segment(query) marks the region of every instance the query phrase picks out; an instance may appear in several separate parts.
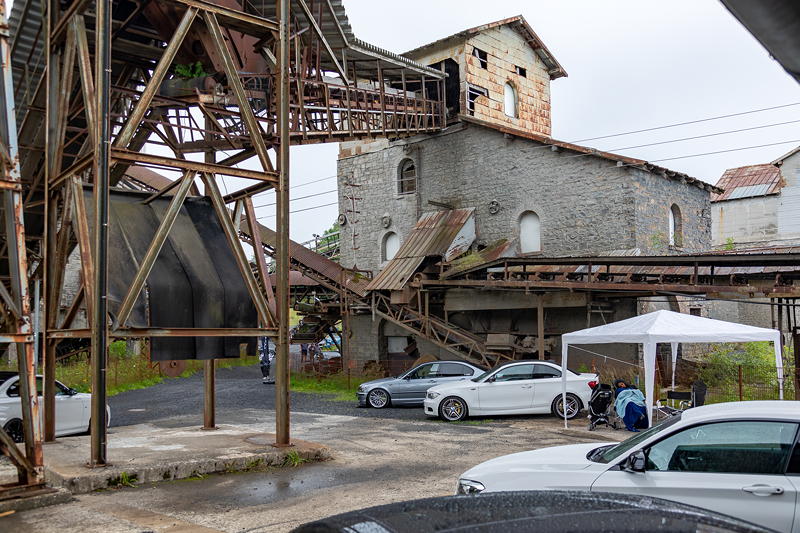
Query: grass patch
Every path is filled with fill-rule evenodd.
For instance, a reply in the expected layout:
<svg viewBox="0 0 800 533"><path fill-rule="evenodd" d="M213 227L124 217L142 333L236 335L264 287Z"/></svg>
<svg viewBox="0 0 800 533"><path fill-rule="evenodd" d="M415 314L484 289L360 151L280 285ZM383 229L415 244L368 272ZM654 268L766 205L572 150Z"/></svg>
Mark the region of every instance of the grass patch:
<svg viewBox="0 0 800 533"><path fill-rule="evenodd" d="M283 462L282 466L287 467L296 467L304 463L308 462L308 460L300 455L296 450L290 450L286 455Z"/></svg>
<svg viewBox="0 0 800 533"><path fill-rule="evenodd" d="M356 399L356 392L358 385L366 379L362 377L351 377L349 385L347 376L341 373L320 377L306 375L297 373L291 375L291 391L297 392L326 395L326 399L334 401L351 402Z"/></svg>

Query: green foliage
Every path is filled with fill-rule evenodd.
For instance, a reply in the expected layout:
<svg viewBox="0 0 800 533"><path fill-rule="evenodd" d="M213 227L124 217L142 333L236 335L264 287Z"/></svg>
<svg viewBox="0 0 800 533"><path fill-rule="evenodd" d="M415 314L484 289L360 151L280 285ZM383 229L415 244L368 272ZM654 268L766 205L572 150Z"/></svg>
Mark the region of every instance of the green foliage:
<svg viewBox="0 0 800 533"><path fill-rule="evenodd" d="M707 356L698 376L714 392L709 395L708 403L739 400L739 374L741 366L742 378L742 387L741 398L745 400L768 399L777 399L779 387L776 370L774 350L770 342L752 342L736 344L722 344ZM793 375L794 371L792 351L791 347L785 347L783 357L784 377L784 398L794 398Z"/></svg>
<svg viewBox="0 0 800 533"><path fill-rule="evenodd" d="M296 467L304 463L308 462L308 460L300 455L296 450L290 450L286 455L282 466L289 467Z"/></svg>
<svg viewBox="0 0 800 533"><path fill-rule="evenodd" d="M188 64L176 64L174 70L175 74L181 78L186 79L192 79L206 76L208 75L205 71L202 62L198 61L197 62Z"/></svg>
<svg viewBox="0 0 800 533"><path fill-rule="evenodd" d="M665 248L667 240L664 232L658 232L650 235L650 243L651 247L655 250L659 250Z"/></svg>
<svg viewBox="0 0 800 533"><path fill-rule="evenodd" d="M724 249L725 250L734 250L735 248L735 242L733 237L728 237L725 242Z"/></svg>
<svg viewBox="0 0 800 533"><path fill-rule="evenodd" d="M109 481L109 486L116 487L128 487L132 488L136 487L137 481L137 474L129 474L124 471L120 473L119 477L113 479Z"/></svg>

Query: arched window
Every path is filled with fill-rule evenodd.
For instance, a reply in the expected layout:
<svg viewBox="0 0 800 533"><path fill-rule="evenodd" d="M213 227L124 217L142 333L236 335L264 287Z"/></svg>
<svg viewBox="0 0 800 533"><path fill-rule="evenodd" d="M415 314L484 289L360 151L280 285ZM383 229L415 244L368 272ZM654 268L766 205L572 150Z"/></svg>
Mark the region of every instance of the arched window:
<svg viewBox="0 0 800 533"><path fill-rule="evenodd" d="M510 82L507 82L504 86L504 111L505 115L513 118L517 118L517 95L516 90Z"/></svg>
<svg viewBox="0 0 800 533"><path fill-rule="evenodd" d="M541 251L541 232L540 219L536 212L528 211L523 213L519 220L520 242L520 250L523 254Z"/></svg>
<svg viewBox="0 0 800 533"><path fill-rule="evenodd" d="M398 171L398 194L408 194L416 192L417 184L417 173L414 161L410 159L404 159L400 164Z"/></svg>
<svg viewBox="0 0 800 533"><path fill-rule="evenodd" d="M680 209L675 203L670 207L669 214L669 245L679 247L683 245L682 234L682 218Z"/></svg>
<svg viewBox="0 0 800 533"><path fill-rule="evenodd" d="M394 232L389 232L384 235L381 248L381 257L382 261L387 261L392 259L398 251L400 247L400 237Z"/></svg>

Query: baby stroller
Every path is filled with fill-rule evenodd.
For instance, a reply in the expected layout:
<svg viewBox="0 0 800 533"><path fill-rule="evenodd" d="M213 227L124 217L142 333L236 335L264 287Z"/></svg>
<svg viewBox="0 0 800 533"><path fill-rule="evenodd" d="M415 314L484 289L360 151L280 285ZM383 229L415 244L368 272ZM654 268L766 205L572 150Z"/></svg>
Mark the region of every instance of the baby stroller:
<svg viewBox="0 0 800 533"><path fill-rule="evenodd" d="M614 393L610 385L598 382L594 385L588 406L589 420L588 431L594 431L598 424L604 424L614 429L618 429L618 418L614 409Z"/></svg>

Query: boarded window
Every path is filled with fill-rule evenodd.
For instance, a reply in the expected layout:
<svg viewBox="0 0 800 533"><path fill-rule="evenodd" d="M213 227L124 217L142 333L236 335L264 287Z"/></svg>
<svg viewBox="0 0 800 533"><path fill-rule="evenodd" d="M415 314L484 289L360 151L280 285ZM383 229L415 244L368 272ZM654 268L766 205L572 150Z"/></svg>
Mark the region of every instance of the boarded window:
<svg viewBox="0 0 800 533"><path fill-rule="evenodd" d="M517 118L517 94L515 89L511 83L506 83L504 87L504 111L505 115L513 118Z"/></svg>
<svg viewBox="0 0 800 533"><path fill-rule="evenodd" d="M520 234L520 250L523 254L541 251L541 229L539 216L535 212L529 211L524 213L520 218L519 224Z"/></svg>
<svg viewBox="0 0 800 533"><path fill-rule="evenodd" d="M398 169L398 194L410 194L416 192L417 184L417 173L414 161L410 159L404 159L401 163Z"/></svg>
<svg viewBox="0 0 800 533"><path fill-rule="evenodd" d="M527 71L524 67L516 66L515 65L516 72L520 77L525 78L527 77Z"/></svg>
<svg viewBox="0 0 800 533"><path fill-rule="evenodd" d="M484 69L488 69L488 61L486 52L477 48L473 48L472 55L478 59L479 66Z"/></svg>
<svg viewBox="0 0 800 533"><path fill-rule="evenodd" d="M382 261L387 261L392 259L398 251L400 247L400 239L398 235L392 231L384 235L382 243Z"/></svg>
<svg viewBox="0 0 800 533"><path fill-rule="evenodd" d="M683 246L682 229L682 218L680 209L675 203L670 207L669 214L669 245L679 247Z"/></svg>

